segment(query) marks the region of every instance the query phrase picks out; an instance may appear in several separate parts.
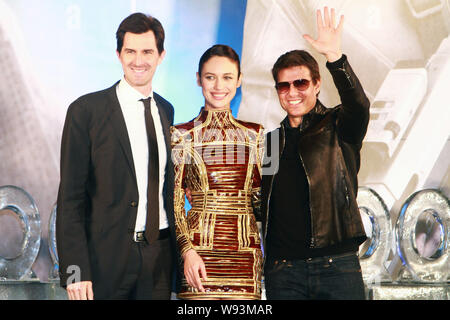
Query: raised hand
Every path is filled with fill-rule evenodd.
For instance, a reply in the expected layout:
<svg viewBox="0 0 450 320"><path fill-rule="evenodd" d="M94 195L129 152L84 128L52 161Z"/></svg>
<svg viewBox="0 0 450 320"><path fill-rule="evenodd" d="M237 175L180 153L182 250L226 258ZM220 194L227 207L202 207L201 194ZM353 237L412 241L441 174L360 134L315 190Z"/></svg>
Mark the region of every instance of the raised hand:
<svg viewBox="0 0 450 320"><path fill-rule="evenodd" d="M318 37L315 41L310 35L303 35L304 39L308 41L312 46L316 50L325 56L329 62L333 62L337 60L342 56L341 45L341 35L343 27L344 19L342 14L340 18L339 23L336 28L335 8L331 8L331 17L327 7L324 7L324 17L322 18L321 10L317 10L317 17Z"/></svg>

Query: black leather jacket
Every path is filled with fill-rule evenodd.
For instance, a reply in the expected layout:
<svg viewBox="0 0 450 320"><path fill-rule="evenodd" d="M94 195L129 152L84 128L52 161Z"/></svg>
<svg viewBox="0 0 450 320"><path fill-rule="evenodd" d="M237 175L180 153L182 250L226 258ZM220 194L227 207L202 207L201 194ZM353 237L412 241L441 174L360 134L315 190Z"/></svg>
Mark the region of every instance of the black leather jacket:
<svg viewBox="0 0 450 320"><path fill-rule="evenodd" d="M345 55L341 59L333 63L326 63L331 74L340 96L342 104L330 109L324 107L319 100L312 111L303 117L298 152L307 176L310 194L311 230L311 248L322 248L352 240L360 244L365 241L366 236L356 200L358 185L357 176L360 166L360 151L363 139L366 133L369 119L369 102L358 79L349 64ZM277 169L277 160L281 157L284 147L285 128L289 118L285 118L281 123L281 127L267 134L266 139L266 152L263 169L261 207L264 246L266 241L272 186ZM275 156L278 150L278 158Z"/></svg>

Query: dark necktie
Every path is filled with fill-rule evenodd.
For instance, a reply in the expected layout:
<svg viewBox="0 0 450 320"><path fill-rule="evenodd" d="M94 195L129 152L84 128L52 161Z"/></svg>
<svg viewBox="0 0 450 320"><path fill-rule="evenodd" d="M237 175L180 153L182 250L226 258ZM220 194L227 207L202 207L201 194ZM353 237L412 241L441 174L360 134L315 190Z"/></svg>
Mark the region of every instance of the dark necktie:
<svg viewBox="0 0 450 320"><path fill-rule="evenodd" d="M150 103L151 97L140 100L143 101L145 109L145 119L148 141L148 152L149 156L148 163L148 176L147 199L147 213L145 235L148 242L152 243L158 239L159 233L159 163L158 148L155 128L153 118L151 114L151 110Z"/></svg>

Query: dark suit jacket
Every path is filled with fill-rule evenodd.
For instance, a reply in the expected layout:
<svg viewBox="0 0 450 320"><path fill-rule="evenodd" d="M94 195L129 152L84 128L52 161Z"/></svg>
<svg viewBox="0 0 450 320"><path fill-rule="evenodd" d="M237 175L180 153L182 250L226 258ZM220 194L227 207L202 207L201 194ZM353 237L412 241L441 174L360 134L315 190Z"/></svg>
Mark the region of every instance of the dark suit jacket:
<svg viewBox="0 0 450 320"><path fill-rule="evenodd" d="M131 148L125 122L116 93L116 84L110 88L80 97L69 106L63 131L61 151L61 176L57 204L56 233L61 285L66 286L68 281L93 281L94 297L107 297L115 291L125 273L126 262L132 243L132 237L137 215L138 201L146 199L146 194L139 196ZM173 123L174 110L170 103L154 92L154 98L159 109L167 150L167 162L164 187L164 203L170 228L174 254L176 249L173 207L173 191L174 177L170 143L170 127Z"/></svg>

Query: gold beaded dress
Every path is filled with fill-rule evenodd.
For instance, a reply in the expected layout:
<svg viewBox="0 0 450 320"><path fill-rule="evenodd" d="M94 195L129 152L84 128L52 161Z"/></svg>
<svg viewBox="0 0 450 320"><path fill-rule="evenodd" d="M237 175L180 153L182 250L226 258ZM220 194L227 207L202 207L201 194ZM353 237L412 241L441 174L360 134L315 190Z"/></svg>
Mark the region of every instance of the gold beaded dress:
<svg viewBox="0 0 450 320"><path fill-rule="evenodd" d="M175 167L175 185L174 202L177 239L181 254L190 249L195 249L205 263L208 281L201 280L206 292L201 292L190 286L183 277L179 298L185 299L208 298L261 299L261 278L262 258L260 238L254 214L259 210L260 198L261 164L264 140L263 129L261 125L238 120L233 117L230 110L208 110L202 109L199 115L192 121L172 127L172 156ZM190 189L192 194L191 209L185 214L185 187Z"/></svg>

